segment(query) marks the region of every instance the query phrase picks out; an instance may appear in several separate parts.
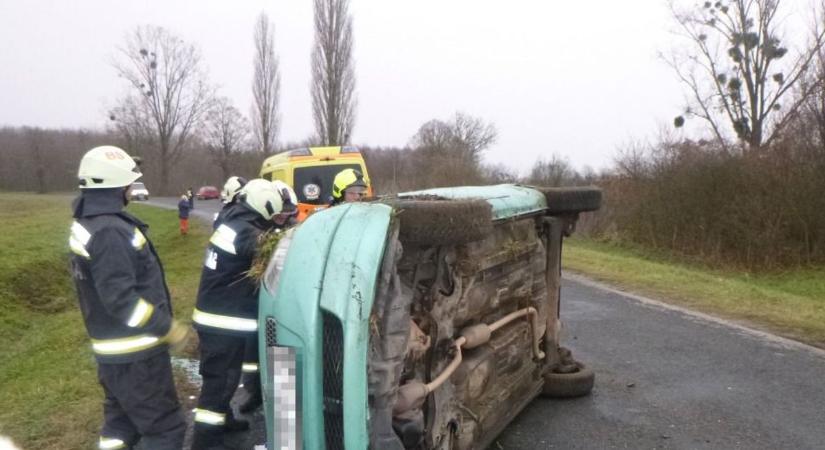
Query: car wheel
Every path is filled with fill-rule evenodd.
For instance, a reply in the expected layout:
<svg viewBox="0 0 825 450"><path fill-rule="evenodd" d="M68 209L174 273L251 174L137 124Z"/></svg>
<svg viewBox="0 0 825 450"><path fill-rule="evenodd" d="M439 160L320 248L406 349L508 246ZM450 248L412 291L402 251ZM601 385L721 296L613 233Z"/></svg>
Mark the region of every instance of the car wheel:
<svg viewBox="0 0 825 450"><path fill-rule="evenodd" d="M400 241L425 245L458 245L483 239L492 233L492 218L491 207L485 200L456 200L408 198L396 198L383 201L393 207L397 213L400 224Z"/></svg>
<svg viewBox="0 0 825 450"><path fill-rule="evenodd" d="M567 187L563 188L555 187L536 187L535 189L543 193L546 199L549 214L572 213L594 211L600 209L602 198L602 191L598 188L590 186L591 187Z"/></svg>
<svg viewBox="0 0 825 450"><path fill-rule="evenodd" d="M549 371L544 376L544 386L542 392L543 396L551 398L573 398L585 396L591 393L594 386L595 376L594 372L581 363L576 362L571 364L561 364Z"/></svg>

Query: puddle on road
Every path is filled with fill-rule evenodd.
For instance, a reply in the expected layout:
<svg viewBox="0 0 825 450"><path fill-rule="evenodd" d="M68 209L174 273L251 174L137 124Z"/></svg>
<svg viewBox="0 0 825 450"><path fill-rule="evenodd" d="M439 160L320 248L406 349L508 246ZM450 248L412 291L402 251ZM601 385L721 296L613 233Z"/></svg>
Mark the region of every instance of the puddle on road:
<svg viewBox="0 0 825 450"><path fill-rule="evenodd" d="M179 368L186 374L187 378L193 386L200 388L202 381L201 377L199 374L199 361L194 359L177 357L172 356L171 361L173 367Z"/></svg>

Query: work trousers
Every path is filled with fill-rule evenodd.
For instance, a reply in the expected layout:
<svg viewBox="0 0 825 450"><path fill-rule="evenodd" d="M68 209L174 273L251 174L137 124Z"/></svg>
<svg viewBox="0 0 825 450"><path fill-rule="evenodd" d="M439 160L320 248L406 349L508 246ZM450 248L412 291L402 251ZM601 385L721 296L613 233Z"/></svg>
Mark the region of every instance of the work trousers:
<svg viewBox="0 0 825 450"><path fill-rule="evenodd" d="M202 378L202 386L195 418L196 430L211 431L222 430L228 417L232 415L230 402L238 385L240 378L246 338L221 334L199 331L200 347L200 374Z"/></svg>
<svg viewBox="0 0 825 450"><path fill-rule="evenodd" d="M98 364L98 378L105 394L104 409L104 420L99 443L100 448L129 448L141 440L144 448L156 450L181 450L183 443L186 426L174 384L169 354L164 352L146 359L129 363L117 364Z"/></svg>

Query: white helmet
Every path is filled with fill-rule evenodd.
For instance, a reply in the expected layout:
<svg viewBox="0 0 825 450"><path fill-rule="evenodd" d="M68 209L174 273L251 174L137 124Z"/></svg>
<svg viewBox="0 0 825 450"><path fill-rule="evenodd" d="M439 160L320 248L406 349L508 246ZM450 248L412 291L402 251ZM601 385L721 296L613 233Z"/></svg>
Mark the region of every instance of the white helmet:
<svg viewBox="0 0 825 450"><path fill-rule="evenodd" d="M114 146L98 146L85 153L80 162L78 173L80 189L97 189L123 187L128 186L142 176L135 161L123 150Z"/></svg>
<svg viewBox="0 0 825 450"><path fill-rule="evenodd" d="M272 183L281 195L283 204L282 209L282 213L295 214L297 213L298 200L295 191L286 183L280 180L273 180Z"/></svg>
<svg viewBox="0 0 825 450"><path fill-rule="evenodd" d="M254 179L244 185L239 194L243 202L252 209L261 215L264 219L269 220L275 215L282 211L283 203L281 195L272 183L263 179Z"/></svg>
<svg viewBox="0 0 825 450"><path fill-rule="evenodd" d="M234 199L244 185L247 184L247 180L245 178L237 176L230 176L227 180L223 187L223 189L221 192L221 198L223 203L229 203L234 200Z"/></svg>

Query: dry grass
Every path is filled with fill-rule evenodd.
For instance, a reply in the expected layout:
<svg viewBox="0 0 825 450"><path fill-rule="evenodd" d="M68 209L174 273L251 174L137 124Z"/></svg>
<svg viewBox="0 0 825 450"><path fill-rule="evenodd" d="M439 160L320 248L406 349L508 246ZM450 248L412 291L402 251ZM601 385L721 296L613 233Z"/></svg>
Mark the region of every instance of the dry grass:
<svg viewBox="0 0 825 450"><path fill-rule="evenodd" d="M748 323L772 332L825 348L825 267L770 274L758 274L729 270L716 270L672 260L663 255L646 252L637 248L619 246L580 239L570 239L565 242L563 262L564 268L638 292L697 310Z"/></svg>
<svg viewBox="0 0 825 450"><path fill-rule="evenodd" d="M286 231L277 231L274 230L263 233L259 238L258 251L251 267L246 275L259 283L263 277L272 255L281 239L284 235Z"/></svg>
<svg viewBox="0 0 825 450"><path fill-rule="evenodd" d="M68 229L71 222L69 203L72 197L2 193L0 197L0 247L5 250L0 262L0 365L0 434L10 436L21 448L57 450L94 448L102 417L101 410L102 392L97 382L96 367L77 305L76 295L68 272ZM194 303L207 234L206 226L194 222L189 236L180 237L175 212L137 205L130 210L151 225L150 235L163 261L177 317L188 321Z"/></svg>

